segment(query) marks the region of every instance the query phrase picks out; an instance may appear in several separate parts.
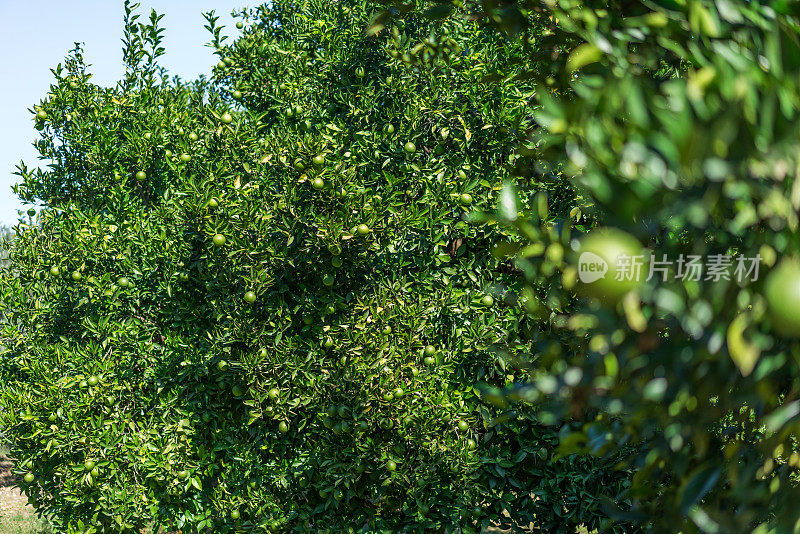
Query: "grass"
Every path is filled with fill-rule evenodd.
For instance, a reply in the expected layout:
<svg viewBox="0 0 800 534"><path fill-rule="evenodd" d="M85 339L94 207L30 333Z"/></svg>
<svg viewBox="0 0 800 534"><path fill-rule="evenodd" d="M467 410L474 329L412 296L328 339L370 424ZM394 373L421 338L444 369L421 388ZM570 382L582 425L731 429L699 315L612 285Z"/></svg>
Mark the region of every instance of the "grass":
<svg viewBox="0 0 800 534"><path fill-rule="evenodd" d="M0 534L49 534L53 532L45 523L34 516L28 515L12 514L0 517Z"/></svg>
<svg viewBox="0 0 800 534"><path fill-rule="evenodd" d="M0 491L0 534L48 534L52 533L52 529L43 521L37 518L26 510L20 510L19 507L6 500L7 493ZM4 460L8 456L9 448L6 442L0 436L0 460ZM0 486L0 490L5 489Z"/></svg>

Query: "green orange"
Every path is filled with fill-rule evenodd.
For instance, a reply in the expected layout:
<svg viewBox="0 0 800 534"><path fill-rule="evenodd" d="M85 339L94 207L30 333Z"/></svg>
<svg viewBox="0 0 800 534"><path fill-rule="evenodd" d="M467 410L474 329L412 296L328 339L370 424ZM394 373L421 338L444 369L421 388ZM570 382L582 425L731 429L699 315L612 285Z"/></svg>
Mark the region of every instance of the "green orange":
<svg viewBox="0 0 800 534"><path fill-rule="evenodd" d="M624 231L614 228L602 228L592 231L580 240L576 261L579 272L578 290L580 294L597 299L602 303L614 305L626 294L640 287L647 275L647 263L649 257L637 239Z"/></svg>
<svg viewBox="0 0 800 534"><path fill-rule="evenodd" d="M800 338L800 260L794 259L785 259L770 271L766 279L764 295L767 301L769 315L773 329L782 336L792 338Z"/></svg>

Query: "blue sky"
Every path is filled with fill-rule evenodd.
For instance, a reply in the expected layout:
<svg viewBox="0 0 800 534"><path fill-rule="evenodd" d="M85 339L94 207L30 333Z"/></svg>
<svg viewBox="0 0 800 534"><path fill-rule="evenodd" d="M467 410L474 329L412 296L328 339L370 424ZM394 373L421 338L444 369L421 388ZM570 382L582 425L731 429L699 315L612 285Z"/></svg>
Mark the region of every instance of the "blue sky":
<svg viewBox="0 0 800 534"><path fill-rule="evenodd" d="M36 139L30 108L46 95L53 78L50 69L60 63L76 41L85 43L85 60L92 65L93 83L113 86L123 73L121 47L123 11L123 0L35 0L31 2L16 0L0 0L0 32L6 44L0 53L0 70L3 80L0 84L0 101L3 117L0 133L0 225L16 225L19 210L24 209L10 189L17 177L12 174L21 159L30 167L42 166L31 143ZM167 53L159 60L171 73L189 79L203 73L210 74L212 65L216 63L211 49L205 46L209 34L202 26L206 23L201 13L215 10L226 27L222 32L233 38L237 32L230 14L232 10L261 3L240 1L176 0L142 1L139 10L142 23L152 8L165 15L160 24L166 28L164 45Z"/></svg>

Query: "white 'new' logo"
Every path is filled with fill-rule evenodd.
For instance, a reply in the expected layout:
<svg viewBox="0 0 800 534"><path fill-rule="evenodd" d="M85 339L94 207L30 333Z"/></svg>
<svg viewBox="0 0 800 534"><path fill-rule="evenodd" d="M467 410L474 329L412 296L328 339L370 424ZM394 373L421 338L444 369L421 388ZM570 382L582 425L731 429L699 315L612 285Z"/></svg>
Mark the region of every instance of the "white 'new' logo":
<svg viewBox="0 0 800 534"><path fill-rule="evenodd" d="M582 253L579 258L579 279L584 283L591 283L605 277L605 276L608 271L608 264L604 259L596 254L587 251Z"/></svg>

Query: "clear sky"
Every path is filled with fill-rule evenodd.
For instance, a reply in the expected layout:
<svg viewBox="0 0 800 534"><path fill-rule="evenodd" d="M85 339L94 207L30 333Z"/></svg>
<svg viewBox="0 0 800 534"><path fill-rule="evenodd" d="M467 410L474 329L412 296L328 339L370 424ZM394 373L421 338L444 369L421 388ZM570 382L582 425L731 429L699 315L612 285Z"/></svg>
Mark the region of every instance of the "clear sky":
<svg viewBox="0 0 800 534"><path fill-rule="evenodd" d="M42 166L31 143L37 138L30 110L46 94L53 79L50 69L55 67L78 41L85 44L85 58L90 67L94 83L111 86L122 77L122 48L123 0L0 0L0 32L6 44L0 50L0 107L3 117L0 128L0 224L9 225L17 224L18 210L24 209L10 189L17 177L12 174L21 159L31 168ZM222 33L233 38L237 32L230 14L232 10L262 3L257 1L201 0L171 0L151 1L141 0L139 21L144 23L152 8L165 16L159 24L165 28L165 54L159 61L172 74L191 79L202 73L210 74L212 65L216 63L211 49L205 46L209 39L202 13L213 10L221 17L219 23L226 26Z"/></svg>

